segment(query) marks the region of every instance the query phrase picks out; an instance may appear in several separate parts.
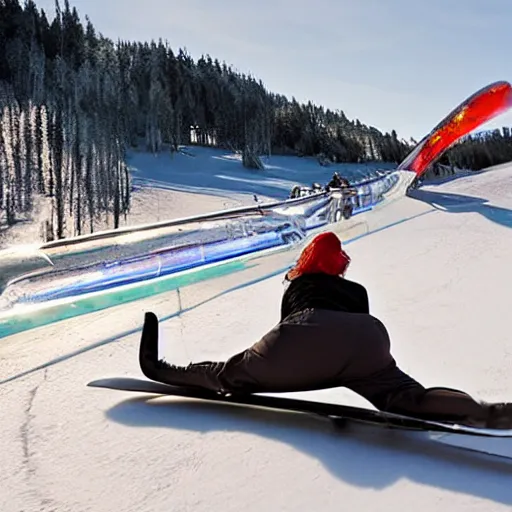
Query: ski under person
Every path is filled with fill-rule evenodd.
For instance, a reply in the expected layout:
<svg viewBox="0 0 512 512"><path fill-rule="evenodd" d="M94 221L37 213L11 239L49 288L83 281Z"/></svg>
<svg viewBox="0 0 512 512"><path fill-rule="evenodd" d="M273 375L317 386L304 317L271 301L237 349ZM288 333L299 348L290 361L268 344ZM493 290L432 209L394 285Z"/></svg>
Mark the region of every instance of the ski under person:
<svg viewBox="0 0 512 512"><path fill-rule="evenodd" d="M348 388L366 399L378 410L411 416L418 418L455 423L480 428L512 429L512 404L479 402L463 391L447 388L426 388L399 368L390 351L390 338L382 322L370 314L368 295L364 286L344 278L351 259L342 248L339 238L331 231L316 236L304 249L296 264L285 276L289 284L282 298L280 322L255 344L225 361L192 363L187 366L173 365L158 357L158 318L152 313L146 312L139 353L139 362L143 373L149 379L171 385L199 388L223 394L271 393L305 391L338 387Z"/></svg>

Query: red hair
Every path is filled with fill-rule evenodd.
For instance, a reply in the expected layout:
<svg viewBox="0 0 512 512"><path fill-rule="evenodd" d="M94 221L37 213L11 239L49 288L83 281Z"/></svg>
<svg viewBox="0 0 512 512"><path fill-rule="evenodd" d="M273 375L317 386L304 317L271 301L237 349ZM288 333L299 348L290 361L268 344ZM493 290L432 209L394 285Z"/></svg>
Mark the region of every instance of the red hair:
<svg viewBox="0 0 512 512"><path fill-rule="evenodd" d="M341 242L337 236L331 232L327 232L318 235L304 248L296 264L286 275L286 280L292 280L304 274L321 273L332 275L344 275L351 260L347 253L342 249Z"/></svg>

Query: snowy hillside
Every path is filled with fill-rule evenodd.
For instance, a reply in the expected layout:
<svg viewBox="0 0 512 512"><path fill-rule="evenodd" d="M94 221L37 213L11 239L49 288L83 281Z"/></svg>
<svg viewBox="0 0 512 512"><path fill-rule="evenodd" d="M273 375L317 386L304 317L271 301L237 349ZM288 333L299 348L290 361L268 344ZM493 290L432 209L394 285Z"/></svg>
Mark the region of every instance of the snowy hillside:
<svg viewBox="0 0 512 512"><path fill-rule="evenodd" d="M135 184L141 186L147 185L162 189L226 196L256 194L264 198L283 200L289 197L290 190L296 184L310 186L314 181L323 184L328 182L335 171L345 176L351 181L374 176L376 169L391 169L397 166L380 162L361 164L331 164L327 166L320 165L317 159L309 157L282 156L278 155L261 158L265 167L263 171L246 169L242 166L241 155L213 148L197 147L183 147L181 152L172 155L167 152L155 156L149 153L133 152L128 155L128 162Z"/></svg>
<svg viewBox="0 0 512 512"><path fill-rule="evenodd" d="M279 156L261 157L265 170L248 170L242 166L241 155L228 151L211 148L194 146L182 147L180 152L172 154L165 152L155 155L145 152L134 151L128 154L127 161L134 185L132 210L123 226L157 222L170 219L242 206L255 204L255 194L259 202L287 199L294 185L311 186L314 182L325 185L336 171L351 181L358 181L375 176L378 169L394 169L394 164L380 162L360 164L332 164L328 166L321 166L317 159L309 157Z"/></svg>
<svg viewBox="0 0 512 512"><path fill-rule="evenodd" d="M279 156L261 157L266 169L259 171L246 170L242 165L241 156L230 151L195 146L181 147L181 151L172 155L166 151L156 154L140 151L131 151L126 157L132 181L131 209L127 216L120 219L120 227L151 223L242 206L255 204L254 194L262 201L287 199L294 184L310 186L314 181L325 185L336 171L351 180L359 180L374 176L377 169L394 169L393 164L379 162L363 164L333 164L322 167L316 158L307 157ZM51 206L48 199L40 197L35 200L35 211L21 222L7 229L0 218L0 250L12 245L41 242L41 225L50 215ZM95 221L95 232L112 228L112 218L103 216ZM72 216L67 212L66 237L74 236Z"/></svg>
<svg viewBox="0 0 512 512"><path fill-rule="evenodd" d="M87 388L87 381L108 376L138 375L137 350L144 310L154 310L161 318L162 349L168 360L179 363L226 357L254 342L278 321L283 277L277 277L235 290L197 306L206 286L214 297L217 280L170 293L0 339L0 374L2 479L0 502L1 512L39 511L110 512L226 511L403 511L428 512L439 510L486 512L508 511L512 505L512 464L430 442L418 435L355 427L338 433L328 423L303 415L255 410L169 398L160 398ZM362 282L369 288L372 313L384 321L392 337L394 354L403 368L428 385L460 387L485 399L501 400L512 399L512 352L509 333L512 237L512 166L503 166L494 170L423 187L391 207L406 220L366 234L346 246L353 260L348 277ZM199 186L210 192L228 189L230 193L246 190L224 167L212 180ZM167 187L200 193L185 170L169 179L163 168L151 177ZM345 389L296 394L308 398L367 405L363 400ZM266 187L251 191L276 198L289 185L270 169L263 180ZM134 173L146 180L141 154L130 158ZM196 305L180 315L169 315L179 301L183 309ZM305 174L289 180L310 183L311 178ZM370 215L386 217L390 212L385 208Z"/></svg>

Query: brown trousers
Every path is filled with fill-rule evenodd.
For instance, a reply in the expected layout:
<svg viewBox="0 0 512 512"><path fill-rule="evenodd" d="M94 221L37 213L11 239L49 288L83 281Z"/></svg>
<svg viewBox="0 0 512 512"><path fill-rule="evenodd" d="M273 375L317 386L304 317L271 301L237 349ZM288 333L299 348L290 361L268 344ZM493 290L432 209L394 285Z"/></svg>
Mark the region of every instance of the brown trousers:
<svg viewBox="0 0 512 512"><path fill-rule="evenodd" d="M230 358L224 363L218 376L224 388L234 393L283 392L304 391L337 387L345 387L359 394L380 410L404 414L412 414L418 417L458 421L471 418L478 424L485 421L488 414L486 408L461 391L444 388L425 389L421 384L400 370L390 352L390 339L384 324L371 315L311 309L289 317L275 327L250 348Z"/></svg>

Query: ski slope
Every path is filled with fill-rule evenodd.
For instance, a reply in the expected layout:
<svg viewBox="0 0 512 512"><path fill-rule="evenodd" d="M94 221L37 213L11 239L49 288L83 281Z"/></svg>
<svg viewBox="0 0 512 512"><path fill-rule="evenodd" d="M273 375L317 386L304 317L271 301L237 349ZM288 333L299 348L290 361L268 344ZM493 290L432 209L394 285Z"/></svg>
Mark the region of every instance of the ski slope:
<svg viewBox="0 0 512 512"><path fill-rule="evenodd" d="M393 169L395 165L387 162L345 163L321 165L317 158L279 155L261 156L264 171L243 168L241 154L222 149L194 146L181 146L179 152L173 153L165 152L155 155L147 152L133 151L128 153L128 165L137 190L150 186L153 193L159 190L206 194L232 198L256 194L262 199L284 200L288 198L293 185L311 186L313 182L324 184L329 182L334 172L338 172L353 182L375 177L377 169Z"/></svg>
<svg viewBox="0 0 512 512"><path fill-rule="evenodd" d="M151 309L161 317L162 351L169 360L178 363L226 357L254 342L278 321L283 278L275 277L228 293L197 306L199 297L215 295L216 280L183 290L181 296L171 293L0 339L0 449L2 464L0 507L1 512L63 511L84 512L171 512L350 511L444 510L482 512L508 511L512 505L512 463L430 442L421 435L357 427L338 433L326 422L303 415L247 409L168 397L156 397L87 388L89 380L111 376L139 376L137 361L138 342L144 311ZM353 260L347 277L363 282L369 288L372 313L383 320L391 333L394 354L403 368L427 385L457 386L488 400L512 400L512 352L510 334L510 291L512 283L509 256L512 252L512 166L502 166L487 172L427 186L385 208L361 215L372 229L346 247ZM364 400L345 389L295 394L307 398L368 405ZM185 314L170 316L179 303ZM396 223L397 214L408 221Z"/></svg>
<svg viewBox="0 0 512 512"><path fill-rule="evenodd" d="M265 170L250 170L243 167L240 154L225 149L193 146L180 146L180 152L163 151L156 154L141 150L131 150L127 152L127 163L131 176L133 188L131 195L130 211L120 219L120 227L148 224L243 206L255 206L255 195L260 203L288 199L291 189L296 185L311 186L313 182L328 184L335 170L354 183L376 176L377 171L395 168L393 164L384 162L372 162L356 164L342 163L322 166L316 158L278 155L265 156L261 158ZM32 244L41 238L41 224L51 216L51 204L47 198L39 197L29 218L6 229L0 221L0 250L13 245ZM102 216L94 222L95 232L113 228L113 219L107 224ZM65 237L74 237L72 217L67 216Z"/></svg>

